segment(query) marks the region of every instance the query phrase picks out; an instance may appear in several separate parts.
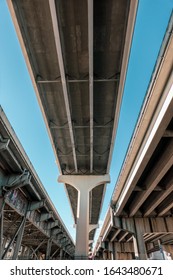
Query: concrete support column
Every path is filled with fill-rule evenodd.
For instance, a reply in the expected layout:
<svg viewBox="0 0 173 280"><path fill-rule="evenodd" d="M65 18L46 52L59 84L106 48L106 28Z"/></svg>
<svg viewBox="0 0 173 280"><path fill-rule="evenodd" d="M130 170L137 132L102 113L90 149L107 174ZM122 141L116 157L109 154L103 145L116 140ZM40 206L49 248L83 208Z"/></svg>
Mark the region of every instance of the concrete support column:
<svg viewBox="0 0 173 280"><path fill-rule="evenodd" d="M147 260L147 255L146 251L145 244L143 237L143 235L137 235L137 238L136 238L138 246L138 255L140 260Z"/></svg>
<svg viewBox="0 0 173 280"><path fill-rule="evenodd" d="M82 189L84 190L80 190L78 194L78 202L77 219L76 238L76 258L81 257L83 258L88 257L88 253L89 233L89 190L84 188ZM85 242L82 241L86 240L85 241Z"/></svg>
<svg viewBox="0 0 173 280"><path fill-rule="evenodd" d="M113 259L116 260L117 260L117 247L116 242L113 242Z"/></svg>
<svg viewBox="0 0 173 280"><path fill-rule="evenodd" d="M162 245L160 240L158 240L159 249L162 256L162 259L165 260L165 256Z"/></svg>
<svg viewBox="0 0 173 280"><path fill-rule="evenodd" d="M107 252L105 251L103 251L103 260L107 260Z"/></svg>
<svg viewBox="0 0 173 280"><path fill-rule="evenodd" d="M136 233L133 238L135 253L135 257L138 259L142 260L146 260L147 258L147 254L144 240L143 235L143 223L141 219L136 218L134 222L135 222L135 229Z"/></svg>
<svg viewBox="0 0 173 280"><path fill-rule="evenodd" d="M115 259L113 257L113 242L109 242L108 244L109 254L109 259L111 260Z"/></svg>
<svg viewBox="0 0 173 280"><path fill-rule="evenodd" d="M75 259L88 259L88 254L89 232L89 192L94 188L99 185L104 184L108 182L110 182L110 178L108 174L104 175L98 175L100 176L94 175L60 175L58 179L58 181L72 186L78 190L78 196L77 215L76 236L76 240Z"/></svg>
<svg viewBox="0 0 173 280"><path fill-rule="evenodd" d="M136 236L133 236L133 243L134 249L135 259L139 259L138 245L137 242Z"/></svg>

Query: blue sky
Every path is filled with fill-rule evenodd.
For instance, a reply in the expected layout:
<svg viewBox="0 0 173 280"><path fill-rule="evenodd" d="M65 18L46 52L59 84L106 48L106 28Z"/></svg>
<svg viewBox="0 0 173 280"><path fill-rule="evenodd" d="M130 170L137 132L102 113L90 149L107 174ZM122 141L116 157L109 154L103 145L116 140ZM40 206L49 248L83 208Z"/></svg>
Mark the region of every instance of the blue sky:
<svg viewBox="0 0 173 280"><path fill-rule="evenodd" d="M0 0L0 103L34 167L44 186L57 209L66 226L75 240L75 231L73 227L73 220L71 211L67 197L62 184L58 184L57 180L59 172L55 162L55 158L36 97L25 63L8 9L7 5L5 0ZM131 53L120 116L110 173L111 177L111 182L107 187L105 198L100 220L103 221L125 154L139 113L148 85L153 69L173 6L173 0L139 0L138 12Z"/></svg>

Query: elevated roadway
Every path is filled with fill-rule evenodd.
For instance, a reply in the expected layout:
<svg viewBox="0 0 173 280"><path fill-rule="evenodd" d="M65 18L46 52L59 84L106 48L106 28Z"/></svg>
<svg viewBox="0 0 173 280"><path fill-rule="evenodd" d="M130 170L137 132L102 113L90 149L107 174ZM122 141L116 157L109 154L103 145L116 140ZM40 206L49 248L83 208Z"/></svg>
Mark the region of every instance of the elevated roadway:
<svg viewBox="0 0 173 280"><path fill-rule="evenodd" d="M50 199L36 172L19 141L15 133L1 107L0 108L0 259L19 259L74 259L75 245L69 233L62 220Z"/></svg>
<svg viewBox="0 0 173 280"><path fill-rule="evenodd" d="M77 230L76 245L76 257L88 257L88 243L93 241L104 197L106 183L110 181L109 173L121 102L128 62L137 8L137 1L123 0L94 0L72 0L66 1L42 0L27 1L7 0L8 4L26 62L51 141L57 161L60 174L59 181L64 183L71 206ZM80 183L76 185L76 175L80 179ZM84 181L89 183L82 187ZM84 218L85 222L81 223Z"/></svg>
<svg viewBox="0 0 173 280"><path fill-rule="evenodd" d="M158 250L162 247L173 256L172 244L173 246L173 230L172 226L173 218L173 39L172 35L173 29L173 15L170 20L150 82L144 103L133 135L118 179L113 193L110 208L108 212L96 247L96 251L102 250L102 244L104 251L104 246L103 242L108 242L111 247L110 251L115 253L114 258L116 258L116 243L131 243L132 247L129 256L134 258L135 256L141 259L146 259L150 252ZM120 258L127 252L119 247Z"/></svg>

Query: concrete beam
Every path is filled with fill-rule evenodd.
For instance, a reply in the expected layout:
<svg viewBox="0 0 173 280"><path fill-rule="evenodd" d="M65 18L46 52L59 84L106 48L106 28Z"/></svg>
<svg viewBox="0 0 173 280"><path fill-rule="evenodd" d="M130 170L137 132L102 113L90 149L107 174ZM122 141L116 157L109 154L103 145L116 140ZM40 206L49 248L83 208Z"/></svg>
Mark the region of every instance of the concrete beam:
<svg viewBox="0 0 173 280"><path fill-rule="evenodd" d="M173 177L167 184L164 190L163 191L158 193L159 194L156 194L154 198L151 199L153 200L149 202L151 203L147 203L147 200L146 202L146 206L144 205L143 215L145 216L149 216L160 203L168 196L169 196L170 192L171 194L173 190Z"/></svg>
<svg viewBox="0 0 173 280"><path fill-rule="evenodd" d="M120 242L124 240L123 239L130 233L128 232L121 232L120 236L118 241Z"/></svg>
<svg viewBox="0 0 173 280"><path fill-rule="evenodd" d="M93 169L93 28L93 0L88 0L88 42L89 60L89 98L90 116L90 172L92 175Z"/></svg>
<svg viewBox="0 0 173 280"><path fill-rule="evenodd" d="M157 215L162 217L163 216L172 208L173 208L173 200L171 195L170 197L168 196L164 204L161 205L157 207L156 212L157 210Z"/></svg>
<svg viewBox="0 0 173 280"><path fill-rule="evenodd" d="M138 194L138 196L134 202L130 205L129 210L130 208L129 215L130 216L134 216L135 214L143 203L145 202L148 197L155 188L166 173L172 165L173 159L173 140L171 140L171 141L168 145L158 161L157 162L151 171L145 182L146 187L147 185L147 190L144 192Z"/></svg>
<svg viewBox="0 0 173 280"><path fill-rule="evenodd" d="M66 114L67 112L67 117L69 128L71 143L72 150L74 163L75 171L76 172L78 172L77 160L75 146L75 142L74 138L72 122L71 115L70 106L69 102L67 86L66 81L64 65L62 51L60 35L59 30L59 22L58 24L56 9L55 0L49 0L49 4L50 8L52 22L53 26L55 41L56 48L59 64L61 79L63 92L65 104Z"/></svg>
<svg viewBox="0 0 173 280"><path fill-rule="evenodd" d="M111 142L109 155L107 167L107 173L109 173L112 158L117 129L119 116L121 105L121 104L125 82L128 64L131 46L136 17L137 10L138 4L138 0L133 0L135 1L130 1L130 6L128 19L127 26L125 42L124 46L122 63L121 68L121 72L117 97L117 101L114 119L113 131L112 136Z"/></svg>
<svg viewBox="0 0 173 280"><path fill-rule="evenodd" d="M115 232L112 237L110 241L113 242L118 235L121 231L121 229L115 229Z"/></svg>
<svg viewBox="0 0 173 280"><path fill-rule="evenodd" d="M133 150L133 154L128 150L128 157L130 157L129 163L128 161L129 166L124 169L129 171L127 172L121 171L121 177L118 181L119 187L117 184L116 190L113 195L114 200L117 206L116 211L116 216L120 215L131 194L148 162L148 161L164 133L165 129L168 125L171 119L172 115L173 96L172 85L173 77L169 71L169 76L165 77L164 74L159 81L162 81L167 84L163 86L164 90L161 92L159 92L160 100L161 101L157 100L157 94L152 93L152 103L148 105L149 109L146 111L152 115L149 121L145 122L146 118L144 112L146 106L144 107L142 112L144 115L141 115L138 124L144 125L146 133L145 131L144 135L142 129L136 131L134 137L140 133L140 145L136 151L136 147L139 143L133 137L133 142L131 143L131 147ZM167 64L169 69L171 53L171 47L169 51L169 59L167 58L166 66ZM163 72L162 69L159 69L160 65L161 64L157 64L157 73ZM157 108L153 113L153 104L155 107L157 103ZM149 88L153 87L154 79ZM136 154L135 159L133 156L134 152ZM165 46L170 46L167 42ZM150 90L147 95L151 94ZM159 85L158 78L157 78L157 82ZM160 87L158 84L156 88ZM167 53L166 47L165 52ZM158 102L155 104L156 100Z"/></svg>
<svg viewBox="0 0 173 280"><path fill-rule="evenodd" d="M115 78L100 79L98 78L99 79L94 78L93 81L94 82L105 82L103 83L108 82L117 82L119 81L119 77ZM54 80L38 80L36 81L38 85L39 84L46 84L57 83L61 83L61 79L56 79ZM67 78L66 81L68 83L88 83L89 81L89 79L71 79Z"/></svg>
<svg viewBox="0 0 173 280"><path fill-rule="evenodd" d="M173 137L173 130L166 130L164 133L163 137Z"/></svg>
<svg viewBox="0 0 173 280"><path fill-rule="evenodd" d="M89 190L90 191L95 187L102 184L109 183L110 181L110 175L108 174L104 174L106 175L60 175L58 178L58 182L64 183L65 184L69 184L78 190L85 188L83 186L87 187Z"/></svg>
<svg viewBox="0 0 173 280"><path fill-rule="evenodd" d="M104 184L110 181L110 176L107 174L103 175L60 175L58 179L58 181L72 186L76 189L78 190L78 194L77 215L77 220L76 241L76 252L75 254L77 259L84 258L88 259L88 252L89 230L89 192L94 188L99 185Z"/></svg>

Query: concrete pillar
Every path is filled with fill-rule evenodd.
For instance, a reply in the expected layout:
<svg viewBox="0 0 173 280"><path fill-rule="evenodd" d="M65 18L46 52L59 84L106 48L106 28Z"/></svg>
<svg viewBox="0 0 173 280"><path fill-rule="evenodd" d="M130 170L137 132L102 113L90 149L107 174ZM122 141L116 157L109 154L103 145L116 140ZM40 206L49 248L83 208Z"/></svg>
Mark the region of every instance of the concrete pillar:
<svg viewBox="0 0 173 280"><path fill-rule="evenodd" d="M105 251L103 251L103 260L107 260L107 252Z"/></svg>
<svg viewBox="0 0 173 280"><path fill-rule="evenodd" d="M104 184L108 182L110 182L110 177L107 173L106 175L98 175L100 176L94 175L60 175L58 179L58 181L72 186L78 190L78 194L77 215L76 236L76 238L75 259L88 259L88 254L89 232L89 192L94 188L99 185Z"/></svg>
<svg viewBox="0 0 173 280"><path fill-rule="evenodd" d="M108 244L109 254L109 259L112 260L114 259L113 254L113 242L109 242Z"/></svg>
<svg viewBox="0 0 173 280"><path fill-rule="evenodd" d="M144 240L143 236L143 232L141 223L140 219L135 219L135 227L136 233L133 237L134 248L135 254L135 258L141 260L146 260L147 258L147 254Z"/></svg>
<svg viewBox="0 0 173 280"><path fill-rule="evenodd" d="M139 259L138 245L137 244L136 236L133 236L133 243L134 249L135 259Z"/></svg>
<svg viewBox="0 0 173 280"><path fill-rule="evenodd" d="M113 260L117 260L117 247L116 242L112 242L113 244Z"/></svg>
<svg viewBox="0 0 173 280"><path fill-rule="evenodd" d="M165 260L165 256L162 245L160 240L158 240L159 249L163 260Z"/></svg>

